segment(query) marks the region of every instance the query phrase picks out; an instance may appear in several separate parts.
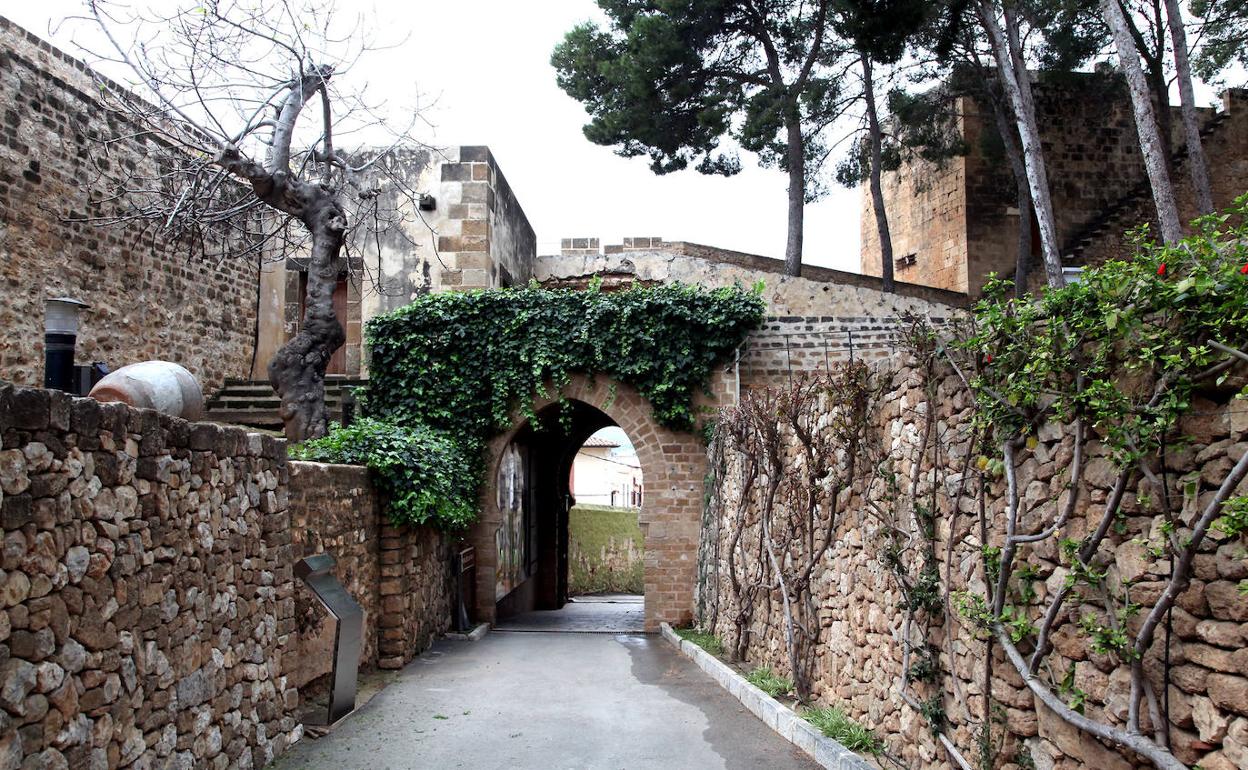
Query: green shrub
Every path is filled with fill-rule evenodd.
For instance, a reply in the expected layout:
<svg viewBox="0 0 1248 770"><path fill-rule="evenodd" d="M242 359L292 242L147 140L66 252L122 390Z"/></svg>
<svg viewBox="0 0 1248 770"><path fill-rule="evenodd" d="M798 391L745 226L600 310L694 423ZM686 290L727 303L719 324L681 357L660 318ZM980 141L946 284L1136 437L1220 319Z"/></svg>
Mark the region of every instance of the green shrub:
<svg viewBox="0 0 1248 770"><path fill-rule="evenodd" d="M714 634L701 632L695 628L678 628L673 630L681 639L689 641L711 654L717 656L723 654L723 647L722 643Z"/></svg>
<svg viewBox="0 0 1248 770"><path fill-rule="evenodd" d="M365 417L345 428L336 426L327 437L288 447L291 458L320 462L364 465L370 469L387 500L387 514L394 523L427 524L448 532L463 530L475 520L481 461L481 445L423 425L401 426Z"/></svg>
<svg viewBox="0 0 1248 770"><path fill-rule="evenodd" d="M761 667L753 670L746 675L746 680L770 696L775 697L787 694L793 689L793 683L790 679L777 675L768 667Z"/></svg>
<svg viewBox="0 0 1248 770"><path fill-rule="evenodd" d="M822 708L807 709L802 713L802 717L819 729L824 735L837 741L852 751L875 755L883 751L882 741L870 730L851 719L836 707L826 707Z"/></svg>

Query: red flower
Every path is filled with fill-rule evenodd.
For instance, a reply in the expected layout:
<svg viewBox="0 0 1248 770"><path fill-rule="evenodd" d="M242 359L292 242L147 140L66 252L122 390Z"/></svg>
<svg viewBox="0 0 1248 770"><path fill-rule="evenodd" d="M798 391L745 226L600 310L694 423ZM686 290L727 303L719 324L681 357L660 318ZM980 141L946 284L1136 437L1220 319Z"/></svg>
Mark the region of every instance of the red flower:
<svg viewBox="0 0 1248 770"><path fill-rule="evenodd" d="M1158 276L1164 276L1166 271L1166 263L1161 263L1156 271Z"/></svg>
<svg viewBox="0 0 1248 770"><path fill-rule="evenodd" d="M1246 263L1240 270L1241 274L1243 274L1248 275L1248 263Z"/></svg>
<svg viewBox="0 0 1248 770"><path fill-rule="evenodd" d="M985 354L984 360L986 364L990 364L993 360L993 356L990 354Z"/></svg>

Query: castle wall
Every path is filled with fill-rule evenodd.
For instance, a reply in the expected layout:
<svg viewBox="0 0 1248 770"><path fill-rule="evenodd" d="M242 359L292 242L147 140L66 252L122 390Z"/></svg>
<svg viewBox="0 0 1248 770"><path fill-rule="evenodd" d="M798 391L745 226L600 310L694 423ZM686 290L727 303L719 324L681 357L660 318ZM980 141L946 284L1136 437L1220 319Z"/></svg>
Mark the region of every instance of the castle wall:
<svg viewBox="0 0 1248 770"><path fill-rule="evenodd" d="M105 227L87 220L99 214L88 198L112 193L116 175L132 164L142 168L152 139L134 139L111 145L109 166L102 175L91 163L103 155L97 142L117 130L94 95L99 91L86 66L0 16L0 211L0 325L6 332L0 340L0 378L27 385L43 383L44 299L67 295L89 303L78 339L78 362L104 361L115 369L125 364L152 359L171 360L188 368L210 392L227 378L245 376L251 367L257 312L257 264L253 261L227 259L209 264L190 257L186 248L160 239L149 224Z"/></svg>

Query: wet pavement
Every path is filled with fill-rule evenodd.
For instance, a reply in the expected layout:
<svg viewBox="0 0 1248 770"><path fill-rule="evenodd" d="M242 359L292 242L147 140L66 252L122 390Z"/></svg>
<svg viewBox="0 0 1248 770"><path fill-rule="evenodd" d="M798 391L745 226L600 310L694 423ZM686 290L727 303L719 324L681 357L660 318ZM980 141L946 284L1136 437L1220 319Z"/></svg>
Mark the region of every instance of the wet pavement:
<svg viewBox="0 0 1248 770"><path fill-rule="evenodd" d="M494 631L505 632L618 633L642 633L644 629L644 600L642 596L626 594L604 594L576 597L559 610L530 612L502 620L495 627Z"/></svg>
<svg viewBox="0 0 1248 770"><path fill-rule="evenodd" d="M650 768L812 770L819 765L764 725L692 663L656 635L601 632L601 622L636 624L642 606L634 602L573 602L559 618L516 618L512 624L523 632L492 632L479 642L441 640L402 671L392 684L323 738L302 740L273 765L281 770L316 768L320 770L439 768Z"/></svg>

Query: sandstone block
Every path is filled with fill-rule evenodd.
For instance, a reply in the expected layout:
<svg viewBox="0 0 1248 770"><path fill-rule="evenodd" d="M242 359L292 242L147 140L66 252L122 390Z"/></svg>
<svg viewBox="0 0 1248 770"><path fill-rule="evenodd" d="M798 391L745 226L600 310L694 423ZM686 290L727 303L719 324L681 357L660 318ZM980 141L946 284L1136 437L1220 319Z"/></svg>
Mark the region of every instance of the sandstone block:
<svg viewBox="0 0 1248 770"><path fill-rule="evenodd" d="M1209 605L1210 612L1215 619L1241 622L1248 622L1248 598L1240 594L1236 583L1228 581L1214 581L1205 586L1205 596Z"/></svg>
<svg viewBox="0 0 1248 770"><path fill-rule="evenodd" d="M1220 708L1242 715L1248 715L1248 678L1220 673L1213 673L1208 676L1207 685L1209 698Z"/></svg>
<svg viewBox="0 0 1248 770"><path fill-rule="evenodd" d="M1192 713L1193 721L1201 740L1213 744L1221 743L1226 734L1231 719L1231 715L1217 708L1210 698L1198 697L1194 699Z"/></svg>

